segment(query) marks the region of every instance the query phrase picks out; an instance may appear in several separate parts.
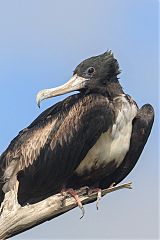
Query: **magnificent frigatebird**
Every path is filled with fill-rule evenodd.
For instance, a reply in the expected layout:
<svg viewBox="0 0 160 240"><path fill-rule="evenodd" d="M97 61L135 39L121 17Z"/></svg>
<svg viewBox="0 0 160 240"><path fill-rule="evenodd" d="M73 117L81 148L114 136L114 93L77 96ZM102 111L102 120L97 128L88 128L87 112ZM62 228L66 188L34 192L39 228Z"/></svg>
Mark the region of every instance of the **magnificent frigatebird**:
<svg viewBox="0 0 160 240"><path fill-rule="evenodd" d="M78 65L75 70L71 79L65 84L59 87L40 91L37 96L37 102L39 106L42 100L70 92L75 91L79 91L79 93L72 95L50 107L42 113L26 128L19 133L17 137L13 139L7 149L0 157L0 175L1 179L0 188L0 202L2 202L5 193L13 189L18 192L18 200L21 205L28 203L34 203L60 191L71 188L75 190L80 187L87 186L91 188L103 189L109 187L112 183L117 184L127 176L133 168L138 160L149 136L152 126L154 118L154 111L151 105L147 104L139 109L135 101L129 95L125 94L120 84L117 76L120 72L118 63L110 50L102 54L85 60ZM17 187L17 179L19 183L19 187Z"/></svg>

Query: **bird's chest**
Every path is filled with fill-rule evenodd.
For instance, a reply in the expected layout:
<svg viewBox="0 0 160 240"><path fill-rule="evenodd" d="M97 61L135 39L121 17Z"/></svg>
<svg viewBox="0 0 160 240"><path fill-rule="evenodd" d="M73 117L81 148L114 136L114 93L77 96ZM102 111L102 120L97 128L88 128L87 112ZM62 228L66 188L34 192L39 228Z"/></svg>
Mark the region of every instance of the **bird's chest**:
<svg viewBox="0 0 160 240"><path fill-rule="evenodd" d="M137 107L133 104L129 104L129 103L125 98L118 102L119 107L116 119L114 124L109 128L107 132L102 133L100 137L95 144L89 151L85 157L76 170L77 175L83 175L84 172L89 172L94 171L97 169L106 169L106 174L108 171L108 175L111 172L121 164L125 156L129 149L132 129L132 121L135 116L136 116L137 112Z"/></svg>

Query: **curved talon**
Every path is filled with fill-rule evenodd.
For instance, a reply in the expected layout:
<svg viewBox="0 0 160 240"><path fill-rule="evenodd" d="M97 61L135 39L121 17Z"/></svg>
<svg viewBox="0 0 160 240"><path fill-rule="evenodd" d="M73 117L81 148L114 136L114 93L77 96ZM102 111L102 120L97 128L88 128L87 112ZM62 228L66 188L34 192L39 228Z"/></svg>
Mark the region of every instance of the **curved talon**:
<svg viewBox="0 0 160 240"><path fill-rule="evenodd" d="M70 194L75 200L78 206L81 210L82 212L82 216L79 218L82 219L84 217L85 211L81 201L77 193L74 189L71 188L71 189L64 190L64 188L61 193L62 193L63 196L67 196L65 195Z"/></svg>
<svg viewBox="0 0 160 240"><path fill-rule="evenodd" d="M82 219L84 217L85 211L83 206L81 207L80 208L82 212L82 216L79 218Z"/></svg>
<svg viewBox="0 0 160 240"><path fill-rule="evenodd" d="M96 205L97 211L99 208L99 202L102 196L102 191L103 190L99 189L97 194L97 198Z"/></svg>
<svg viewBox="0 0 160 240"><path fill-rule="evenodd" d="M76 201L78 206L81 210L82 212L82 216L80 218L81 220L84 216L85 212L84 208L80 199L75 191L71 191L70 193L74 198Z"/></svg>

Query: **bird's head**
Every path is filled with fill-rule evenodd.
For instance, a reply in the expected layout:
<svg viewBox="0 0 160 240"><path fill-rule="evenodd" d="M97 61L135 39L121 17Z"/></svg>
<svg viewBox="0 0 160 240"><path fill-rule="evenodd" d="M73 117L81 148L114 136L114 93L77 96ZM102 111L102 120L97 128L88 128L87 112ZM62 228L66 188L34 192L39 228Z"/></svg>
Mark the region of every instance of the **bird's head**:
<svg viewBox="0 0 160 240"><path fill-rule="evenodd" d="M123 92L121 87L118 81L117 75L120 73L119 66L117 61L114 57L111 51L108 51L100 55L89 58L81 62L76 68L73 73L73 75L69 81L63 85L60 86L55 88L47 89L40 91L37 95L37 102L38 106L40 106L40 102L45 99L50 98L67 93L74 91L80 91L86 93L86 94L91 92L95 93L99 93L110 96L118 94Z"/></svg>

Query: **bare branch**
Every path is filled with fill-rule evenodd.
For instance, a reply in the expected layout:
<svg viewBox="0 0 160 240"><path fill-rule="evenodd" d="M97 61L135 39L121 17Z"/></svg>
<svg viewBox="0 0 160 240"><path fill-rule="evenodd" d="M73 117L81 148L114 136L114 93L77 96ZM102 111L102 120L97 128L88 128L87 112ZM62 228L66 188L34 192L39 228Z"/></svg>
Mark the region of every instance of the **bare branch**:
<svg viewBox="0 0 160 240"><path fill-rule="evenodd" d="M69 196L65 197L61 194L57 194L42 201L35 204L29 205L22 207L17 203L12 210L7 210L5 206L7 202L12 200L9 198L3 202L3 207L2 212L0 218L0 239L7 239L27 230L44 222L52 219L76 207L77 205L73 197ZM84 188L77 191L80 199L84 205L91 202L96 201L97 195L98 194L94 193L88 197L88 188ZM119 185L102 190L102 197L108 193L118 190L126 188L131 189L131 182L126 184Z"/></svg>

